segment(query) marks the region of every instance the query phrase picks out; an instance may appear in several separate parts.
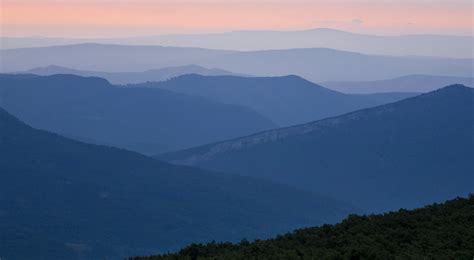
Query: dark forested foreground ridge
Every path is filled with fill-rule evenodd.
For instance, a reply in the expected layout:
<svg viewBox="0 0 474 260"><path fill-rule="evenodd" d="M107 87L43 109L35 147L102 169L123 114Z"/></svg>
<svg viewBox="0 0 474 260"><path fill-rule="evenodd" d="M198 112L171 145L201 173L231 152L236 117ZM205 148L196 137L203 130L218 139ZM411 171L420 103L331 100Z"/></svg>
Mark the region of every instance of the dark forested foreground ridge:
<svg viewBox="0 0 474 260"><path fill-rule="evenodd" d="M194 244L187 247L175 254L147 257L135 257L130 260L189 259L472 259L474 255L474 194L467 198L460 198L414 210L401 210L380 215L359 216L351 215L339 224L303 229L269 240L256 241L251 243L244 241L239 244L225 243Z"/></svg>

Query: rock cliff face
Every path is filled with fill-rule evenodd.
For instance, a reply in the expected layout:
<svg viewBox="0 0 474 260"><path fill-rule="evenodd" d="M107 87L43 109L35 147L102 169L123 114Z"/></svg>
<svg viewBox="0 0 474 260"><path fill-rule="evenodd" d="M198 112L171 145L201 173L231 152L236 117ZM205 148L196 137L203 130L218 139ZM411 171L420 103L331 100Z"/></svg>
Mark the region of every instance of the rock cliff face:
<svg viewBox="0 0 474 260"><path fill-rule="evenodd" d="M397 102L355 112L302 125L262 132L257 134L182 151L163 155L158 157L177 164L193 165L201 168L273 180L348 201L352 204L369 211L383 211L415 207L469 193L474 185L474 165L472 161L474 154L474 89L458 85L453 85L439 90Z"/></svg>
<svg viewBox="0 0 474 260"><path fill-rule="evenodd" d="M201 162L210 161L225 153L247 149L251 147L274 142L287 138L297 136L302 136L308 134L323 134L331 130L331 128L337 127L346 123L374 116L382 116L386 113L394 112L396 106L392 104L388 104L374 108L366 109L331 118L321 120L300 125L266 131L256 134L204 146L184 151L157 156L157 158L174 158L174 154L179 155L180 153L187 154L191 156L181 158L178 155L176 159L170 159L169 161L176 164L189 165L196 165ZM196 153L191 152L196 150Z"/></svg>

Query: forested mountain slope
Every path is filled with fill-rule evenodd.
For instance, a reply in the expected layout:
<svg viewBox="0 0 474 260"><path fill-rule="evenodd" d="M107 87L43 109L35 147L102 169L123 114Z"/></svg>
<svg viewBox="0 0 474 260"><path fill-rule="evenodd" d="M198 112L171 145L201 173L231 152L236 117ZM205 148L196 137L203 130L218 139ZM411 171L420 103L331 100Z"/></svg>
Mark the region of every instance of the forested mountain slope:
<svg viewBox="0 0 474 260"><path fill-rule="evenodd" d="M138 84L129 86L149 87L170 90L180 93L208 98L223 103L245 106L251 108L282 127L309 122L327 117L339 115L360 109L392 102L416 95L415 93L390 93L367 95L348 95L325 88L294 75L279 77L253 77L219 76L185 75L162 82Z"/></svg>
<svg viewBox="0 0 474 260"><path fill-rule="evenodd" d="M32 75L16 75L2 74L0 78L0 105L19 118L32 126L82 140L86 139L95 140L100 144L108 144L147 154L155 154L167 151L186 148L250 134L276 127L269 119L246 107L223 104L203 98L181 94L161 89L139 88L122 88L113 86L105 80L100 78L69 75L38 76Z"/></svg>
<svg viewBox="0 0 474 260"><path fill-rule="evenodd" d="M196 241L227 240L238 241L244 237L261 238L296 228L338 221L353 209L345 204L317 195L274 183L243 177L214 173L189 167L172 165L135 153L110 147L87 144L71 140L55 134L31 128L0 108L0 256L5 259L119 259L127 256L174 250Z"/></svg>
<svg viewBox="0 0 474 260"><path fill-rule="evenodd" d="M167 154L157 157L174 163L190 165L244 175L265 178L323 193L329 196L349 201L355 205L370 211L383 211L397 209L401 207L411 208L457 196L467 195L474 185L474 116L474 89L459 85L452 85L439 90L397 102L354 112L339 116L301 125L267 131L257 134Z"/></svg>
<svg viewBox="0 0 474 260"><path fill-rule="evenodd" d="M283 259L415 259L471 259L474 254L474 195L467 198L460 198L414 210L403 210L377 215L360 216L352 215L337 225L325 225L320 227L303 229L268 240L261 240L251 243L244 241L238 244L225 243L193 244L174 254L146 257L135 257L130 260L190 260L233 259L240 260Z"/></svg>

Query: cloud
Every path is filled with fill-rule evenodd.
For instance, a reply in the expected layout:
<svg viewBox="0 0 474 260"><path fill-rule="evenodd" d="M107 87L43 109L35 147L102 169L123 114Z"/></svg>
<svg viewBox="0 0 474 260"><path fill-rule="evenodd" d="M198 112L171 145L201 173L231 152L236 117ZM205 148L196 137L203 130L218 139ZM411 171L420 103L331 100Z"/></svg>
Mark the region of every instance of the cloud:
<svg viewBox="0 0 474 260"><path fill-rule="evenodd" d="M352 22L354 24L358 24L359 25L364 23L364 21L360 19L353 19Z"/></svg>

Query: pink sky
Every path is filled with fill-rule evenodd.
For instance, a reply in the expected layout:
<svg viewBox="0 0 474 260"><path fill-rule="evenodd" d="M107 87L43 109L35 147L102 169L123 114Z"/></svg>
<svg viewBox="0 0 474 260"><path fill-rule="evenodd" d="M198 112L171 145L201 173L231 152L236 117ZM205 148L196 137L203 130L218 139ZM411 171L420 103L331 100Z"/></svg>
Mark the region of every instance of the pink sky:
<svg viewBox="0 0 474 260"><path fill-rule="evenodd" d="M49 36L72 37L116 37L145 35L167 33L198 32L216 32L238 30L294 30L324 27L365 33L382 34L411 34L424 33L469 35L473 33L473 5L471 0L450 0L442 1L420 0L354 0L350 1L335 0L183 0L7 0L2 0L0 17L1 27L0 34L4 36Z"/></svg>

